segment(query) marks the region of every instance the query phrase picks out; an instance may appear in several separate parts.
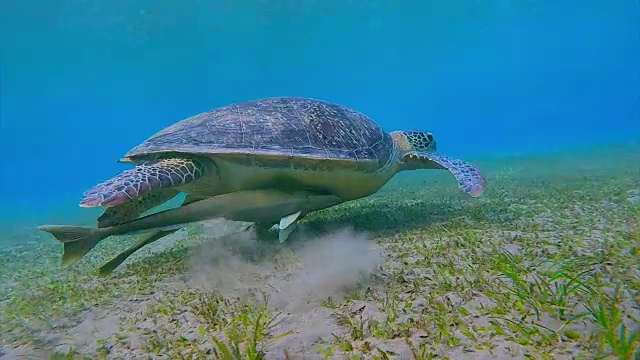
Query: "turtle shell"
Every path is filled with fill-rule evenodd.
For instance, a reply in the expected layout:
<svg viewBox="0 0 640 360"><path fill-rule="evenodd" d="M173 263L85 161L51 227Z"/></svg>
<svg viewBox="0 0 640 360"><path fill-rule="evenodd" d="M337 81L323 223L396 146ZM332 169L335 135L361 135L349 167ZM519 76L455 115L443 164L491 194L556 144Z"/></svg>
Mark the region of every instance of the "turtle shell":
<svg viewBox="0 0 640 360"><path fill-rule="evenodd" d="M162 130L128 152L123 161L165 153L176 153L218 155L234 155L258 157L263 156L273 159L289 159L329 160L336 160L340 162L354 162L361 165L356 168L380 168L388 162L393 150L393 141L390 135L367 116L344 106L316 99L283 97L247 101L222 107L190 117Z"/></svg>

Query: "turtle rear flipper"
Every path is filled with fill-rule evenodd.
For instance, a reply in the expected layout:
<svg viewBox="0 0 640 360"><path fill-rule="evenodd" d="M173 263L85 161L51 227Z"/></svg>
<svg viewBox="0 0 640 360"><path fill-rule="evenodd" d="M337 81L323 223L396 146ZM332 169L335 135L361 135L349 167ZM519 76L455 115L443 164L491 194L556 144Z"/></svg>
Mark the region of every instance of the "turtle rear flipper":
<svg viewBox="0 0 640 360"><path fill-rule="evenodd" d="M138 165L133 169L127 170L113 178L97 185L85 192L80 204L81 207L95 207L100 206L108 208L121 204L131 199L137 198L158 189L174 188L191 182L203 176L206 171L206 166L196 158L164 158L143 163Z"/></svg>

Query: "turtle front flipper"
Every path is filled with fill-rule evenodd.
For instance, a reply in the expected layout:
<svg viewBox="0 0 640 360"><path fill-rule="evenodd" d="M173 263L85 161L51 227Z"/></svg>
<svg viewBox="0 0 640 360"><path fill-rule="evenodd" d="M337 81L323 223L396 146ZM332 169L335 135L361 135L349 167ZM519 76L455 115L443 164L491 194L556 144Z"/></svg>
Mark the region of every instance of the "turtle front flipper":
<svg viewBox="0 0 640 360"><path fill-rule="evenodd" d="M100 206L108 208L119 205L131 199L137 198L152 191L160 189L173 188L187 184L203 176L206 172L206 167L204 163L195 158L166 158L146 162L138 165L133 169L127 170L113 178L97 185L85 192L80 204L81 207L95 207Z"/></svg>
<svg viewBox="0 0 640 360"><path fill-rule="evenodd" d="M444 169L449 170L456 179L459 185L460 189L474 197L478 197L484 192L485 186L485 181L476 165L440 154L432 152L409 151L403 156L403 160L408 170L413 169Z"/></svg>

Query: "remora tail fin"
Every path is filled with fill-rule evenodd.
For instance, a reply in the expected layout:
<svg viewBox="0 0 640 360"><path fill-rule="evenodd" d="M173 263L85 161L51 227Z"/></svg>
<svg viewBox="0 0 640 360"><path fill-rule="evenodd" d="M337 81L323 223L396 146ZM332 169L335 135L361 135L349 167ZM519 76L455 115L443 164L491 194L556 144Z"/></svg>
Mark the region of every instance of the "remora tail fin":
<svg viewBox="0 0 640 360"><path fill-rule="evenodd" d="M64 244L64 249L62 263L66 266L70 265L76 262L86 255L90 250L94 248L97 243L106 237L102 229L77 226L55 225L46 225L38 227L39 229L50 233L57 239Z"/></svg>

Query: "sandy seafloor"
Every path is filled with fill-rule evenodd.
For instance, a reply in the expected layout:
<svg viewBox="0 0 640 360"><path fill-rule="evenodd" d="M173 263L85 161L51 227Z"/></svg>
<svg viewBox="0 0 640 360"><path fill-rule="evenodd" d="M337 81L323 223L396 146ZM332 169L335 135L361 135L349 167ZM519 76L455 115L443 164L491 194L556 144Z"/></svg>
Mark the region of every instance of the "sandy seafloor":
<svg viewBox="0 0 640 360"><path fill-rule="evenodd" d="M82 261L66 269L60 265L61 245L52 237L35 229L38 224L4 223L0 235L0 359L48 358L109 359L286 359L432 359L511 359L638 358L640 309L640 146L625 145L524 157L477 159L487 178L487 191L477 200L459 191L452 176L440 170L398 174L380 193L309 216L292 239L283 244L257 240L244 224L218 220L192 225L136 253L108 277L98 278L95 269L129 245L136 236L106 239ZM55 215L64 220L65 207Z"/></svg>

